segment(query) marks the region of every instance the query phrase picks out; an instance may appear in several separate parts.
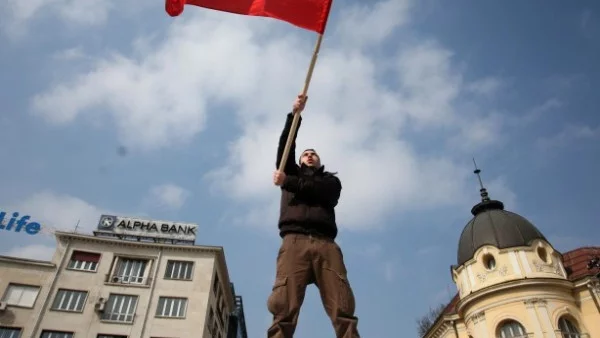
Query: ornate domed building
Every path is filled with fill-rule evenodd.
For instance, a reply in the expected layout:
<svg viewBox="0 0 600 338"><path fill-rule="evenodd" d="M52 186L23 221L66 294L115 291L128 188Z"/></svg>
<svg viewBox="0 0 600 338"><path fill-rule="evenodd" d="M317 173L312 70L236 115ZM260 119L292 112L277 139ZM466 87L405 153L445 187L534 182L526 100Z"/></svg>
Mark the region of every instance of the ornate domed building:
<svg viewBox="0 0 600 338"><path fill-rule="evenodd" d="M457 252L457 264L450 267L452 278L459 292L443 310L423 337L430 338L515 338L528 337L600 338L600 294L599 271L590 262L600 254L600 247L585 247L562 253L556 251L539 229L524 217L504 209L504 203L489 198L486 190L481 183L481 201L471 209L473 217L465 226L460 236ZM474 172L479 176L480 170Z"/></svg>

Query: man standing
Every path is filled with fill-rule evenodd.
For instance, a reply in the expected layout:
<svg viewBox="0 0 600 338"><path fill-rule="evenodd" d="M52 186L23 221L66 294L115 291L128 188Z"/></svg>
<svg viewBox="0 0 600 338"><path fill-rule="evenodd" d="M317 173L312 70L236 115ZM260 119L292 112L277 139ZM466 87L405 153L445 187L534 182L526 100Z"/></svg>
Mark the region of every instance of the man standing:
<svg viewBox="0 0 600 338"><path fill-rule="evenodd" d="M341 192L341 181L332 173L326 172L319 156L313 148L303 151L299 159L299 164L295 163L295 136L283 172L274 171L274 184L281 187L281 199L279 229L282 242L277 258L276 276L272 292L267 303L269 311L273 314L273 324L268 330L268 338L292 338L295 331L301 306L304 299L306 287L314 283L318 287L325 310L332 322L337 338L359 338L357 327L358 319L354 316L355 308L355 299L349 283L341 249L334 241L337 235L337 228L334 209L338 202ZM291 126L294 113L301 114L306 102L306 97L299 95L294 104L292 113L288 114L285 126L280 138L275 168L279 167ZM302 122L300 117L298 128Z"/></svg>

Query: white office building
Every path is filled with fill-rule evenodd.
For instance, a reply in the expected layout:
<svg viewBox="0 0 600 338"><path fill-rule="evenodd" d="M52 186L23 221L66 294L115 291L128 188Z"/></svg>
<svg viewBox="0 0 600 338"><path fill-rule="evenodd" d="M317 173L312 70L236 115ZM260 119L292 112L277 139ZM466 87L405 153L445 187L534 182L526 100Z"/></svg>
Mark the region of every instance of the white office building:
<svg viewBox="0 0 600 338"><path fill-rule="evenodd" d="M137 219L103 215L93 235L63 232L55 232L57 247L51 262L0 256L0 338L212 338L245 337L243 309L239 309L241 298L233 293L222 247L194 245L196 225Z"/></svg>

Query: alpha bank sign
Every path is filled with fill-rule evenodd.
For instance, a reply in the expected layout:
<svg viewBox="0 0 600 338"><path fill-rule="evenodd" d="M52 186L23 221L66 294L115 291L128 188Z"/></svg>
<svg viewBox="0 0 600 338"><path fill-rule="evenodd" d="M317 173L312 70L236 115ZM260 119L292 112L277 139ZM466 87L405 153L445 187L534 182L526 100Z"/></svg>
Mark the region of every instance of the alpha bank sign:
<svg viewBox="0 0 600 338"><path fill-rule="evenodd" d="M197 225L188 223L180 223L164 221L150 220L128 217L109 215L101 215L97 228L100 231L130 236L151 237L155 238L170 239L190 241L195 241L197 233Z"/></svg>

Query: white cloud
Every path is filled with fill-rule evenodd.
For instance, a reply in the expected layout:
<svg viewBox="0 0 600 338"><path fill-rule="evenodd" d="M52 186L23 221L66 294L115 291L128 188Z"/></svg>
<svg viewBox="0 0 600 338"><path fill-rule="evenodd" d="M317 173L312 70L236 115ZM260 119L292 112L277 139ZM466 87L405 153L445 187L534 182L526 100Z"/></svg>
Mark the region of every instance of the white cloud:
<svg viewBox="0 0 600 338"><path fill-rule="evenodd" d="M340 37L343 45L363 48L378 45L398 27L407 24L410 18L409 11L413 4L411 0L398 0L392 1L367 2L361 2L360 5L348 6L343 14L343 19L333 28ZM338 4L334 2L333 10L338 10Z"/></svg>
<svg viewBox="0 0 600 338"><path fill-rule="evenodd" d="M49 191L43 191L34 194L16 203L10 209L19 211L22 215L26 214L31 216L31 221L39 222L48 231L58 230L73 231L79 222L78 229L82 231L93 229L96 225L101 214L110 212L92 205L76 197Z"/></svg>
<svg viewBox="0 0 600 338"><path fill-rule="evenodd" d="M316 147L328 169L339 172L343 187L338 217L341 228L359 230L382 226L384 218L393 213L459 204L465 197L466 178L471 179L468 169L460 167L454 160L451 144L456 144L495 139L501 128L494 127L495 117L472 113L465 116L455 106L469 90L460 72L452 65L452 53L435 41L419 39L398 49L392 42L396 30L408 21L412 1L387 0L360 7L352 5L336 9L342 21L330 23L309 91L309 100L298 139L298 147ZM236 111L236 124L242 128L241 134L231 143L226 163L206 176L236 202L246 207L239 219L245 223L272 227L265 217L277 218L278 190L271 182L277 140L293 98L301 89L314 39L302 39L304 32L274 20L243 17L199 9L187 12L168 28L166 37L147 49L148 42L134 45L134 57L116 53L94 64L88 72L62 82L35 97L33 103L34 112L51 123L66 124L94 113L114 120L122 143L129 147L150 150L188 141L205 128L208 104L225 102ZM436 154L418 151L413 140L403 136L411 130L423 135L459 135L442 139ZM347 16L363 15L362 24L377 23L375 30L356 30L346 22ZM385 52L373 47L385 44Z"/></svg>
<svg viewBox="0 0 600 338"><path fill-rule="evenodd" d="M517 207L517 203L518 203L516 194L508 188L509 184L506 182L506 178L504 176L500 176L493 179L488 182L484 181L485 186L491 198L493 199L502 201L504 204L506 209L511 210L515 210Z"/></svg>
<svg viewBox="0 0 600 338"><path fill-rule="evenodd" d="M55 250L55 246L50 245L36 244L31 245L19 246L14 247L5 253L3 254L7 256L25 258L39 260L43 260L50 261L52 258Z"/></svg>
<svg viewBox="0 0 600 338"><path fill-rule="evenodd" d="M492 77L488 77L473 82L468 85L467 90L471 91L477 94L481 94L483 95L490 96L496 93L502 86L502 82L498 79Z"/></svg>
<svg viewBox="0 0 600 338"><path fill-rule="evenodd" d="M71 61L84 58L85 54L81 46L71 48L67 49L54 53L53 57L58 60L67 61Z"/></svg>
<svg viewBox="0 0 600 338"><path fill-rule="evenodd" d="M21 215L30 215L30 222L38 222L42 227L42 231L33 238L29 238L29 244L16 244L8 247L4 254L10 256L42 260L51 260L55 249L54 238L54 230L74 231L77 225L77 232L91 234L91 230L94 229L101 214L111 212L95 206L79 198L50 191L41 191L8 205L6 209L12 212L17 212Z"/></svg>
<svg viewBox="0 0 600 338"><path fill-rule="evenodd" d="M387 282L392 282L394 278L394 264L391 262L386 262L384 265L384 277Z"/></svg>
<svg viewBox="0 0 600 338"><path fill-rule="evenodd" d="M109 12L114 8L115 3L110 0L103 1L85 0L29 0L25 1L15 0L5 0L0 6L0 27L2 27L5 34L13 38L19 38L25 36L28 32L28 26L34 20L45 15L60 19L64 22L78 25L91 26L97 26L105 23L108 17ZM125 8L127 5L120 4Z"/></svg>
<svg viewBox="0 0 600 338"><path fill-rule="evenodd" d="M559 100L555 98L550 98L526 112L522 117L515 118L511 121L518 125L526 125L537 121L545 116L549 112L557 109L563 106L563 103Z"/></svg>
<svg viewBox="0 0 600 338"><path fill-rule="evenodd" d="M600 138L600 126L594 128L586 125L567 125L558 133L554 135L538 139L537 146L546 150L564 147L575 141L584 140L592 140Z"/></svg>
<svg viewBox="0 0 600 338"><path fill-rule="evenodd" d="M181 208L184 204L188 197L190 196L190 192L183 188L173 184L164 184L162 185L155 186L150 189L150 198L149 202L154 205L160 207L164 207L170 209L176 210Z"/></svg>
<svg viewBox="0 0 600 338"><path fill-rule="evenodd" d="M441 304L447 305L450 302L452 298L456 293L457 287L453 284L447 284L445 288L435 293L431 294L429 298L430 302L431 303L436 304L433 306L437 307Z"/></svg>
<svg viewBox="0 0 600 338"><path fill-rule="evenodd" d="M507 122L507 116L494 112L482 116L468 115L474 117L470 119L465 118L460 125L460 132L450 138L450 142L457 150L470 151L483 148L488 148L495 145L499 145L507 139L501 132Z"/></svg>

